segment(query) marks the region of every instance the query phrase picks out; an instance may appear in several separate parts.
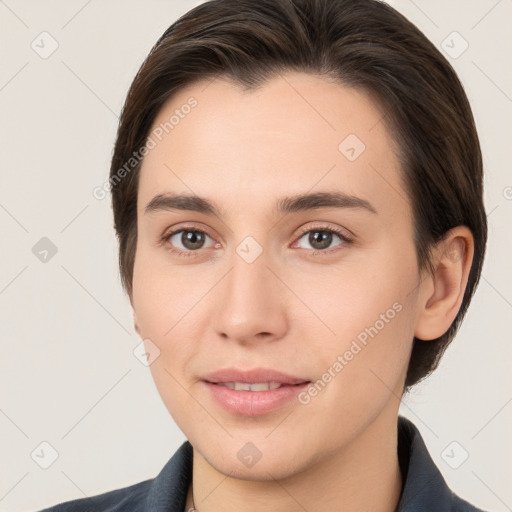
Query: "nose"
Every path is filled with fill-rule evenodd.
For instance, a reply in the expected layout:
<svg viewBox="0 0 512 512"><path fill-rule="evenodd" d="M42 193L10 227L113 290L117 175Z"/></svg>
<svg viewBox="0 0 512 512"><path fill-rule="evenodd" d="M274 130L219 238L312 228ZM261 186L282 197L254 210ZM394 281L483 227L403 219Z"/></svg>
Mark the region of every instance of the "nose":
<svg viewBox="0 0 512 512"><path fill-rule="evenodd" d="M264 251L255 261L249 262L234 251L231 261L231 269L219 285L222 287L218 291L215 320L215 329L219 336L227 340L233 340L242 344L249 344L274 341L283 338L288 328L288 302L291 298L286 296L286 289L282 282L276 277L277 272L268 266L269 262Z"/></svg>

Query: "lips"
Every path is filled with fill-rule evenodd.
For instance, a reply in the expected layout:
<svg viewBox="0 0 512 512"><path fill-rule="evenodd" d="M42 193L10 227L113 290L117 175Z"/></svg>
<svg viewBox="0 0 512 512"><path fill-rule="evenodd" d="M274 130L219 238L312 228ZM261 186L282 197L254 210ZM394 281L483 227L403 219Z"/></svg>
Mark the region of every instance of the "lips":
<svg viewBox="0 0 512 512"><path fill-rule="evenodd" d="M203 376L203 380L209 383L216 384L226 385L232 389L237 389L232 387L238 385L239 390L251 390L258 390L258 386L246 386L249 384L259 385L268 384L272 390L278 383L281 386L292 386L311 382L307 379L291 375L267 368L258 368L250 370L242 370L234 368L226 368L208 374ZM245 387L240 386L245 385Z"/></svg>
<svg viewBox="0 0 512 512"><path fill-rule="evenodd" d="M251 417L264 415L278 410L286 404L293 403L298 404L297 397L311 382L305 378L294 376L266 368L258 368L246 371L233 368L227 368L208 374L203 377L204 388L212 399L232 415Z"/></svg>
<svg viewBox="0 0 512 512"><path fill-rule="evenodd" d="M297 397L309 384L309 380L266 368L258 368L251 370L239 370L235 368L226 368L204 376L203 380L205 389L213 400L231 414L237 416L262 416L277 411L286 404L298 404Z"/></svg>

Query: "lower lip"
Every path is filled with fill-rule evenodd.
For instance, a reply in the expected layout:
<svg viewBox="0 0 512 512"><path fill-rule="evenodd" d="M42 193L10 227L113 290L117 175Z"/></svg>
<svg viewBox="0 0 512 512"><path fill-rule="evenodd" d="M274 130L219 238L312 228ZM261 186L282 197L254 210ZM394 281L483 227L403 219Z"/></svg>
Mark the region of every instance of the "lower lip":
<svg viewBox="0 0 512 512"><path fill-rule="evenodd" d="M294 398L303 390L307 387L309 383L305 383L296 385L284 385L276 389L263 391L258 391L234 390L221 385L205 382L206 385L213 397L228 411L235 414L250 416L262 415L270 412Z"/></svg>

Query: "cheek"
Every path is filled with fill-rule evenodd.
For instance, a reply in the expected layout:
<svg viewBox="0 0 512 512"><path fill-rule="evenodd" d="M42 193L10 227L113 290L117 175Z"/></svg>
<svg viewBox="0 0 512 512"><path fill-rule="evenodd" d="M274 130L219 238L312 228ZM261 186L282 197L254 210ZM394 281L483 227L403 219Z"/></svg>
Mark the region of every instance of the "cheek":
<svg viewBox="0 0 512 512"><path fill-rule="evenodd" d="M389 326L400 323L406 314L402 312L411 301L416 283L415 265L409 258L396 258L392 256L387 258L375 256L374 261L362 261L314 273L290 276L287 282L292 283L297 296L304 298L303 302L310 307L304 310L303 318L310 318L322 332L324 340L329 338L329 334L343 341L354 337L375 325L379 331L390 331Z"/></svg>
<svg viewBox="0 0 512 512"><path fill-rule="evenodd" d="M133 287L133 306L142 334L146 337L164 340L171 339L174 331L179 329L193 317L192 311L194 306L208 290L207 283L199 281L193 274L192 267L179 266L167 264L161 256L157 258L147 249L142 248L138 250L134 266Z"/></svg>
<svg viewBox="0 0 512 512"><path fill-rule="evenodd" d="M187 370L189 362L197 351L196 341L199 335L198 327L194 321L194 305L200 298L199 290L195 288L189 277L184 276L183 268L161 267L153 259L140 250L135 261L133 284L133 306L141 336L145 341L147 351L151 350L151 343L158 347L159 355L151 364L149 368L158 391L167 409L178 425L187 431L190 412L194 407L194 402L187 390L188 384Z"/></svg>
<svg viewBox="0 0 512 512"><path fill-rule="evenodd" d="M351 385L361 385L361 393L365 393L366 387L377 382L380 377L392 390L397 379L407 366L413 339L417 277L415 254L412 248L398 250L391 246L370 258L322 275L296 280L298 296L302 293L306 303L312 305L318 319L307 310L308 332L303 334L311 346L307 349L312 359L322 361L317 367L322 371L330 371L344 377L337 378L339 386L332 386L342 391L341 382L350 379Z"/></svg>
<svg viewBox="0 0 512 512"><path fill-rule="evenodd" d="M137 255L134 267L133 290L133 306L142 338L151 340L159 349L159 357L151 364L150 369L158 389L164 395L179 394L180 383L188 379L189 363L198 353L198 344L204 335L205 329L204 318L199 319L198 315L205 316L202 309L206 303L203 299L211 286L208 275L201 276L194 272L193 266L172 265L159 261L148 249L142 249ZM174 403L174 399L170 400L164 399L166 403Z"/></svg>

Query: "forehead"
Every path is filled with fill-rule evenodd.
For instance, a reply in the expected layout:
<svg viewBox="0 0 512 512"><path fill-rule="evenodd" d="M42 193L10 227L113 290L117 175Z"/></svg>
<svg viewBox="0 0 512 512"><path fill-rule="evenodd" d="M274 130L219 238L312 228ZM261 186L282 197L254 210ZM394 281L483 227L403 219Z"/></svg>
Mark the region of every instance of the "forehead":
<svg viewBox="0 0 512 512"><path fill-rule="evenodd" d="M299 73L286 73L272 78L256 89L248 91L226 79L197 82L181 90L165 103L155 119L150 134L155 144L143 160L139 185L139 197L148 200L154 195L167 191L213 197L226 204L235 204L234 192L242 205L253 199L263 208L275 196L299 194L314 189L334 188L366 198L373 197L373 202L393 207L399 199L406 203L393 142L382 119L384 113L370 97L363 92L320 77Z"/></svg>

